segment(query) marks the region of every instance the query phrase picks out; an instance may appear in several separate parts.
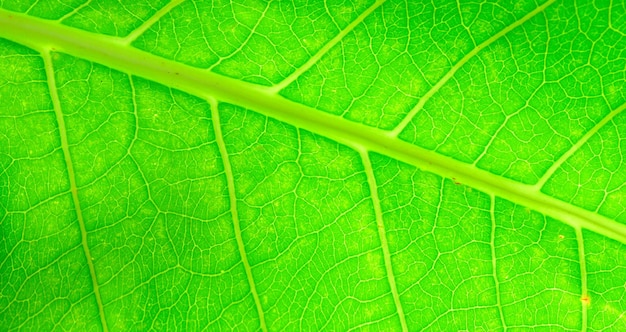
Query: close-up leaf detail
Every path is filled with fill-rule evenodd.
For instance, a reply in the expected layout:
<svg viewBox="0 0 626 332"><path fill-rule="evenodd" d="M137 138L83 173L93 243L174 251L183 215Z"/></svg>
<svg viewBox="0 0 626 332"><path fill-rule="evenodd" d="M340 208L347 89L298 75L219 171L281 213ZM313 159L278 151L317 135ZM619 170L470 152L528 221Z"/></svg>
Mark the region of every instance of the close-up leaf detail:
<svg viewBox="0 0 626 332"><path fill-rule="evenodd" d="M0 331L626 331L626 4L625 0L420 1L398 0L279 1L241 0L0 0Z"/></svg>

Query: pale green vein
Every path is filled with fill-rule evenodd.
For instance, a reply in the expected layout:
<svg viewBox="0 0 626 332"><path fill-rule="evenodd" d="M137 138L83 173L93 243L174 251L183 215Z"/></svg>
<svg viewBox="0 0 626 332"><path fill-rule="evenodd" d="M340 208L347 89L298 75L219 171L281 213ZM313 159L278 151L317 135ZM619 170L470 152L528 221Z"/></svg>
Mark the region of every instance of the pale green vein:
<svg viewBox="0 0 626 332"><path fill-rule="evenodd" d="M462 3L458 0L456 0L457 9L461 23L461 24L469 37L470 37L474 46L476 46L476 42L474 37L471 32L470 27L466 24L463 16L463 12L461 8Z"/></svg>
<svg viewBox="0 0 626 332"><path fill-rule="evenodd" d="M219 149L222 160L227 181L228 190L229 194L230 208L234 227L234 231L239 252L245 271L250 289L251 294L255 303L259 319L261 330L266 332L267 330L264 314L256 287L251 268L247 258L247 254L244 246L237 208L237 201L236 197L234 179L228 153L226 147L222 133L217 101L208 97L211 109L211 116L217 144Z"/></svg>
<svg viewBox="0 0 626 332"><path fill-rule="evenodd" d="M81 10L91 4L92 0L87 0L82 4L75 8L70 12L61 17L62 18L57 19L57 22L61 22L70 17L74 15Z"/></svg>
<svg viewBox="0 0 626 332"><path fill-rule="evenodd" d="M397 288L391 260L391 255L389 249L384 222L381 209L377 188L378 188L368 153L368 151L362 150L361 154L366 174L375 213L377 227L383 253L385 268L392 295L399 318L402 329L402 331L408 331L408 329L404 312Z"/></svg>
<svg viewBox="0 0 626 332"><path fill-rule="evenodd" d="M311 68L315 64L331 49L337 44L349 33L376 9L382 5L387 0L378 0L347 26L337 35L327 43L314 55L305 63L282 81L279 83L267 89L270 92L275 94L282 90Z"/></svg>
<svg viewBox="0 0 626 332"><path fill-rule="evenodd" d="M353 122L286 99L278 95L268 93L257 85L218 75L199 68L195 68L136 49L120 45L115 38L90 33L67 27L48 21L0 9L0 37L5 37L40 51L52 48L104 65L123 72L143 77L179 90L205 98L212 98L244 107L351 146L377 152L448 178L455 178L460 182L489 194L501 197L577 227L583 227L626 244L626 225L534 190L532 186L519 183L398 139L390 136L388 132Z"/></svg>
<svg viewBox="0 0 626 332"><path fill-rule="evenodd" d="M546 9L549 6L557 0L548 0L548 1L527 14L517 21L516 21L477 46L468 53L452 67L418 102L414 108L410 110L406 117L389 133L394 137L397 137L408 125L419 111L422 110L424 106L433 95L439 91L441 87L450 80L461 67L482 50L514 29L518 27Z"/></svg>
<svg viewBox="0 0 626 332"><path fill-rule="evenodd" d="M610 121L616 116L626 109L626 102L614 110L607 115L590 130L567 151L550 167L533 187L534 191L540 191L545 184L552 176L562 165L566 161L576 152L594 135Z"/></svg>
<svg viewBox="0 0 626 332"><path fill-rule="evenodd" d="M95 268L88 244L86 226L83 218L82 211L78 197L78 193L73 165L69 148L66 129L56 86L54 74L54 69L49 51L42 53L48 85L59 130L59 134L70 183L70 189L81 234L81 240L82 246L90 273L94 294L99 311L99 315L104 332L108 332L108 329L96 274Z"/></svg>
<svg viewBox="0 0 626 332"><path fill-rule="evenodd" d="M587 310L590 304L590 299L588 294L587 283L587 278L586 263L583 237L581 228L575 228L576 235L578 246L578 250L580 266L581 280L581 303L582 317L581 332L587 331L588 319Z"/></svg>
<svg viewBox="0 0 626 332"><path fill-rule="evenodd" d="M507 326L505 322L501 301L501 297L500 284L497 275L497 265L495 245L496 222L495 215L495 197L492 195L490 195L491 204L490 205L491 229L490 245L491 249L491 255L493 276L495 285L496 299L496 304L500 318L502 326L504 331L507 331Z"/></svg>
<svg viewBox="0 0 626 332"><path fill-rule="evenodd" d="M246 38L246 39L241 42L238 48L231 52L229 56L222 57L216 62L207 69L212 70L223 63L223 61L230 59L236 55L244 49L249 43L252 37L257 33L256 31L267 13L271 6L271 2L267 2L263 11L254 26L250 30L250 32Z"/></svg>
<svg viewBox="0 0 626 332"><path fill-rule="evenodd" d="M126 45L130 45L134 40L140 36L155 23L168 13L174 8L185 0L173 0L165 6L159 10L151 17L147 20L144 23L129 34L126 37L120 38L121 43Z"/></svg>

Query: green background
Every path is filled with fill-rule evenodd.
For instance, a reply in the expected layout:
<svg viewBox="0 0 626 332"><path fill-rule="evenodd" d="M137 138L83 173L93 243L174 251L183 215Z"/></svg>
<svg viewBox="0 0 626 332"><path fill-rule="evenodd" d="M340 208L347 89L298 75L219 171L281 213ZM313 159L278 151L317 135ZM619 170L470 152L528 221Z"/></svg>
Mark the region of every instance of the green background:
<svg viewBox="0 0 626 332"><path fill-rule="evenodd" d="M624 1L499 1L495 2L331 1L70 1L43 0L0 2L0 330L117 331L180 330L346 331L350 330L447 331L618 331L626 329L626 114L626 5Z"/></svg>

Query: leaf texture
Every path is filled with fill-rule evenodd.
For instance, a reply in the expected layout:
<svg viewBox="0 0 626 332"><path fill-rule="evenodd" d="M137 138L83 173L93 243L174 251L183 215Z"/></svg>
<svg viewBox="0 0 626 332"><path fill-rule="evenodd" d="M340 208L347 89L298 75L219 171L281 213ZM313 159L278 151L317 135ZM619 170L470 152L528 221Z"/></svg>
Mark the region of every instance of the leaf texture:
<svg viewBox="0 0 626 332"><path fill-rule="evenodd" d="M626 134L626 3L622 1L442 1L435 3L390 0L366 1L68 1L0 1L0 330L145 331L149 330L374 331L618 331L626 329L626 168L623 145Z"/></svg>

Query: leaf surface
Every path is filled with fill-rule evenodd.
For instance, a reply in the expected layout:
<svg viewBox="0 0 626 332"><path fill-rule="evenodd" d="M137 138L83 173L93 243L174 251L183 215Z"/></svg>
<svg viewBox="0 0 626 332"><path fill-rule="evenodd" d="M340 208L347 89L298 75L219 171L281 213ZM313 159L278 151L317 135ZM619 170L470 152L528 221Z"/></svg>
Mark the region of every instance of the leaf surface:
<svg viewBox="0 0 626 332"><path fill-rule="evenodd" d="M0 3L0 330L18 330L310 330L487 331L522 330L626 330L626 184L623 141L626 124L626 7L623 1L572 2L555 0L475 3L388 1L119 1L59 2L44 0Z"/></svg>

